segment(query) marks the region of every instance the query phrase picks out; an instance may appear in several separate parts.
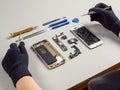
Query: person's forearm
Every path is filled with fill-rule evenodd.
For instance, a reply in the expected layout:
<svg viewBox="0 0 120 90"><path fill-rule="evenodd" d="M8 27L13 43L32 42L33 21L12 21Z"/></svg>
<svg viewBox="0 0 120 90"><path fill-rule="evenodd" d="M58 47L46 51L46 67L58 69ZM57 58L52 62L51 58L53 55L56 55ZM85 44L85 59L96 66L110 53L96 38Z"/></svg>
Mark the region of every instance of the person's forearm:
<svg viewBox="0 0 120 90"><path fill-rule="evenodd" d="M31 76L25 76L23 77L17 81L16 86L17 90L42 90L38 85L33 79Z"/></svg>
<svg viewBox="0 0 120 90"><path fill-rule="evenodd" d="M119 38L120 36L120 31L118 36Z"/></svg>

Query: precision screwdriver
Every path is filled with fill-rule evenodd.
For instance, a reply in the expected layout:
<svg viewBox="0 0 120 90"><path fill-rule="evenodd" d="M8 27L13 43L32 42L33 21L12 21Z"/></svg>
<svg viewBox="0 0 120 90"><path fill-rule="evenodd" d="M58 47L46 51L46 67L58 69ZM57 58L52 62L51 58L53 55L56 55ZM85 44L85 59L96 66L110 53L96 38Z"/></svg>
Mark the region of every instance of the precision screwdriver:
<svg viewBox="0 0 120 90"><path fill-rule="evenodd" d="M33 27L29 27L25 29L21 30L17 32L11 33L10 36L13 37L17 36L24 33L29 32L37 28L39 26L31 26Z"/></svg>

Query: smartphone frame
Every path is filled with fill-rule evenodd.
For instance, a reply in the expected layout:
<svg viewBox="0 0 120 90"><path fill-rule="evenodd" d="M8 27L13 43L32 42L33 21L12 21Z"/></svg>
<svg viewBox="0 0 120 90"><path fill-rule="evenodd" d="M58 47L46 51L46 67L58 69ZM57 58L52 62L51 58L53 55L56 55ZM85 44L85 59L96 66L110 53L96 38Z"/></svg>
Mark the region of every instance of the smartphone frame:
<svg viewBox="0 0 120 90"><path fill-rule="evenodd" d="M65 63L65 60L64 57L53 46L49 41L46 40L43 40L37 43L36 43L31 46L32 49L37 55L39 58L44 64L49 69L52 69L55 68ZM48 50L51 54L52 52L56 54L56 59L57 59L57 61L49 65L46 63L46 61L42 58L41 55L38 53L38 51L35 49L38 48L40 45L45 45L45 48L47 46L47 49L50 49L50 50ZM47 45L48 45L48 46ZM50 51L51 51L51 52Z"/></svg>

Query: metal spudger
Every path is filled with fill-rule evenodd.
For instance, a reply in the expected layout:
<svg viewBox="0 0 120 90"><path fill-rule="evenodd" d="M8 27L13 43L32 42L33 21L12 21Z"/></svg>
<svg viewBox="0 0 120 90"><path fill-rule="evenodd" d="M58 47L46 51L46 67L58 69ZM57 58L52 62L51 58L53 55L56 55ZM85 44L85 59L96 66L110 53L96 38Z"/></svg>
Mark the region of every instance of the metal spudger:
<svg viewBox="0 0 120 90"><path fill-rule="evenodd" d="M22 38L24 39L23 40L36 36L45 32L47 30L41 30L39 31L34 33L26 36Z"/></svg>
<svg viewBox="0 0 120 90"><path fill-rule="evenodd" d="M90 11L92 12L89 12L85 14L84 14L80 16L84 16L93 14L97 13L94 11ZM108 6L108 7L102 9L106 10L109 10L111 7L112 6Z"/></svg>
<svg viewBox="0 0 120 90"><path fill-rule="evenodd" d="M61 17L63 18L58 18L47 22L41 25L43 25L44 26L49 24L60 20L65 18L67 17Z"/></svg>
<svg viewBox="0 0 120 90"><path fill-rule="evenodd" d="M32 37L36 36L45 32L47 30L40 30L40 31L33 33L22 38L20 38L17 40L15 41L18 42L22 40L28 39Z"/></svg>
<svg viewBox="0 0 120 90"><path fill-rule="evenodd" d="M59 18L57 19L55 19L50 21L43 24L42 25L44 26L57 21L61 19Z"/></svg>

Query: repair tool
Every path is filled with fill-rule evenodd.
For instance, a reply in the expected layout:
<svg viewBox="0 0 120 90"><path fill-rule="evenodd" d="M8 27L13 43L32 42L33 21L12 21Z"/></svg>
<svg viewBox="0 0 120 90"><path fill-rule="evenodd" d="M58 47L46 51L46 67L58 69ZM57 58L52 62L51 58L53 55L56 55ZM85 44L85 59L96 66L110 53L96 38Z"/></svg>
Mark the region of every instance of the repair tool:
<svg viewBox="0 0 120 90"><path fill-rule="evenodd" d="M24 33L29 32L37 28L39 26L33 26L28 28L27 28L23 30L18 31L18 32L11 33L10 36L13 37L17 36Z"/></svg>
<svg viewBox="0 0 120 90"><path fill-rule="evenodd" d="M26 36L15 41L18 42L22 40L28 39L32 37L36 36L45 32L47 30L42 30L38 31L29 35Z"/></svg>
<svg viewBox="0 0 120 90"><path fill-rule="evenodd" d="M73 18L72 21L74 23L79 23L79 19L77 18Z"/></svg>
<svg viewBox="0 0 120 90"><path fill-rule="evenodd" d="M49 27L52 27L63 23L69 21L66 19L64 19L60 21L55 23L50 24Z"/></svg>
<svg viewBox="0 0 120 90"><path fill-rule="evenodd" d="M50 21L43 24L42 25L44 26L49 24L60 20L64 18L67 18L65 17L61 17L63 18L58 18Z"/></svg>
<svg viewBox="0 0 120 90"><path fill-rule="evenodd" d="M55 29L61 27L69 24L68 20L67 22L65 22L54 26L50 29Z"/></svg>
<svg viewBox="0 0 120 90"><path fill-rule="evenodd" d="M97 12L93 11L90 11L92 12L88 12L87 14L80 15L83 16L94 14ZM111 7L112 6L108 6L108 7L102 9L106 10L109 10Z"/></svg>

